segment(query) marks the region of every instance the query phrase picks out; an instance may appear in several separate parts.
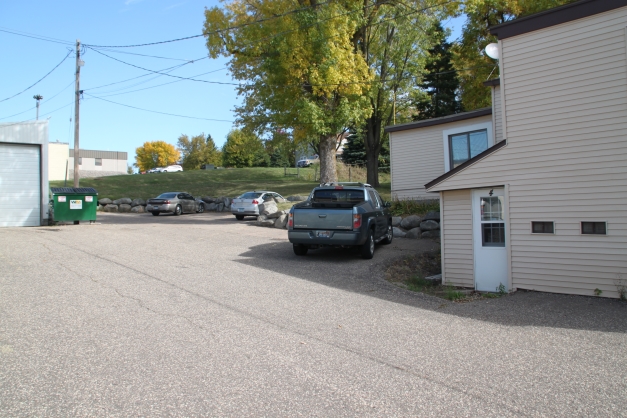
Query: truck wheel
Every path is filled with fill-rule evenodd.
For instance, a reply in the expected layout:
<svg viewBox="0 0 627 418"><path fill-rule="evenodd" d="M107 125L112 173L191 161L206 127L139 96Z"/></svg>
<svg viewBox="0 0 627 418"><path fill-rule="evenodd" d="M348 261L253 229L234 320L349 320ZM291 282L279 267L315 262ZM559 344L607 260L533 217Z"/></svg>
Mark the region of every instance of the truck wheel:
<svg viewBox="0 0 627 418"><path fill-rule="evenodd" d="M385 235L383 240L381 242L382 244L387 245L391 243L393 239L393 228L391 224L388 224L388 227Z"/></svg>
<svg viewBox="0 0 627 418"><path fill-rule="evenodd" d="M372 230L370 230L366 241L360 248L360 253L363 259L372 259L374 255L374 249L375 245L374 238L374 234Z"/></svg>
<svg viewBox="0 0 627 418"><path fill-rule="evenodd" d="M303 256L307 254L308 250L308 247L304 245L293 244L293 250L295 254L299 256Z"/></svg>

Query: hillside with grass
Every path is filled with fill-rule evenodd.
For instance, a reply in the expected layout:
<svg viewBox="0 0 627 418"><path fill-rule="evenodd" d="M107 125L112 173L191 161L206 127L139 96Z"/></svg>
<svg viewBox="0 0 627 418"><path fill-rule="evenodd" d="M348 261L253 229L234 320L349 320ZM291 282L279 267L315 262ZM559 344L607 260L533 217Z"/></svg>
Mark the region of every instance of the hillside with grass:
<svg viewBox="0 0 627 418"><path fill-rule="evenodd" d="M94 178L85 178L80 180L80 187L92 187L97 190L99 198L119 199L123 197L148 199L168 191L185 191L197 197L206 196L216 197L221 196L235 197L245 192L253 190L269 190L274 191L286 197L293 195L307 195L318 185L315 167L297 169L293 168L241 168L214 170L196 170L181 172L126 175ZM430 211L439 211L439 206L436 201L392 201L392 211L394 215L416 214L421 215ZM342 181L358 181L365 182L366 174L364 169L338 164L338 178ZM390 176L384 173L381 177L381 186L376 188L384 200L391 201L390 184ZM64 187L64 181L50 181L50 187ZM71 179L66 185L72 186Z"/></svg>

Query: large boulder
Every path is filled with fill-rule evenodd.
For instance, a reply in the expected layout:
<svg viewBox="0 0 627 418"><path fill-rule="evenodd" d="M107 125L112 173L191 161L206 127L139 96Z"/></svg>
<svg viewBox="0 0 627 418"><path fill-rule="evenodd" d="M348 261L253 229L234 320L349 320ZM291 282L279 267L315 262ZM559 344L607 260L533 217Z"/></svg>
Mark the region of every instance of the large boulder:
<svg viewBox="0 0 627 418"><path fill-rule="evenodd" d="M277 228L285 229L287 225L288 217L288 215L284 213L282 213L276 220L274 225L276 229Z"/></svg>
<svg viewBox="0 0 627 418"><path fill-rule="evenodd" d="M118 212L123 213L130 213L132 208L130 204L120 204L118 208Z"/></svg>
<svg viewBox="0 0 627 418"><path fill-rule="evenodd" d="M103 205L98 205L97 207L97 211L103 211L105 206Z"/></svg>
<svg viewBox="0 0 627 418"><path fill-rule="evenodd" d="M208 203L214 203L216 199L212 197L206 196L204 196L200 198L203 202Z"/></svg>
<svg viewBox="0 0 627 418"><path fill-rule="evenodd" d="M224 205L225 207L224 203L221 202L217 204L216 211L219 212L223 212L224 210Z"/></svg>
<svg viewBox="0 0 627 418"><path fill-rule="evenodd" d="M296 196L291 196L287 197L287 201L305 201L307 200L307 196L303 196L295 195Z"/></svg>
<svg viewBox="0 0 627 418"><path fill-rule="evenodd" d="M108 204L104 207L103 211L106 212L117 213L118 211L118 205L112 204Z"/></svg>
<svg viewBox="0 0 627 418"><path fill-rule="evenodd" d="M440 212L428 212L423 218L422 220L424 221L429 220L440 221Z"/></svg>
<svg viewBox="0 0 627 418"><path fill-rule="evenodd" d="M421 231L419 227L415 227L417 228L410 229L406 234L405 238L416 239L422 238L421 237Z"/></svg>
<svg viewBox="0 0 627 418"><path fill-rule="evenodd" d="M429 230L431 231L426 231L421 234L421 238L439 238L440 236L440 230Z"/></svg>
<svg viewBox="0 0 627 418"><path fill-rule="evenodd" d="M145 206L141 205L137 205L139 206L133 206L130 211L132 213L146 213Z"/></svg>
<svg viewBox="0 0 627 418"><path fill-rule="evenodd" d="M267 215L267 218L270 219L274 219L278 218L287 213L287 211L283 211L278 211Z"/></svg>
<svg viewBox="0 0 627 418"><path fill-rule="evenodd" d="M207 205L205 205L205 210L208 211L216 211L217 207L218 206L214 203L210 203Z"/></svg>
<svg viewBox="0 0 627 418"><path fill-rule="evenodd" d="M228 197L224 197L223 200L224 198L224 205L226 208L230 208L232 200L232 199Z"/></svg>
<svg viewBox="0 0 627 418"><path fill-rule="evenodd" d="M263 220L257 220L255 223L256 225L264 227L274 227L275 225L275 220L265 219Z"/></svg>
<svg viewBox="0 0 627 418"><path fill-rule="evenodd" d="M267 215L262 214L258 216L257 219L259 221L267 220L268 219Z"/></svg>
<svg viewBox="0 0 627 418"><path fill-rule="evenodd" d="M410 230L414 228L419 227L421 222L421 218L419 216L415 215L410 215L410 216L403 218L403 219L400 224L401 228L405 230Z"/></svg>
<svg viewBox="0 0 627 418"><path fill-rule="evenodd" d="M135 198L131 203L131 207L141 206L145 206L146 204L145 200L144 200L140 198Z"/></svg>
<svg viewBox="0 0 627 418"><path fill-rule="evenodd" d="M108 204L112 204L112 200L108 198L102 198L104 199L99 199L98 202L100 205L105 206Z"/></svg>
<svg viewBox="0 0 627 418"><path fill-rule="evenodd" d="M132 202L133 201L129 198L122 198L120 199L114 200L112 203L116 205L126 204L130 205Z"/></svg>
<svg viewBox="0 0 627 418"><path fill-rule="evenodd" d="M433 220L427 220L420 223L420 229L423 231L427 231L438 230L440 227L439 223Z"/></svg>
<svg viewBox="0 0 627 418"><path fill-rule="evenodd" d="M273 200L267 200L269 201L264 201L264 203L259 205L259 210L260 214L269 215L276 213L278 209L276 202Z"/></svg>
<svg viewBox="0 0 627 418"><path fill-rule="evenodd" d="M399 238L403 238L407 235L406 234L404 231L397 227L393 227L393 236Z"/></svg>
<svg viewBox="0 0 627 418"><path fill-rule="evenodd" d="M392 217L392 225L393 227L397 227L400 226L402 219L402 217Z"/></svg>

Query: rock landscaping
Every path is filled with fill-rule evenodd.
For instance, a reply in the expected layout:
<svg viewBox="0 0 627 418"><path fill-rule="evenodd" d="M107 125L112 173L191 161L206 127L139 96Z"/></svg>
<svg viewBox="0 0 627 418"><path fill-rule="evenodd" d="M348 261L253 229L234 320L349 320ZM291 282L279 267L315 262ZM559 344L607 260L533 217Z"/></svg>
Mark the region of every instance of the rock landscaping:
<svg viewBox="0 0 627 418"><path fill-rule="evenodd" d="M406 217L392 217L393 237L415 239L440 237L440 212L429 212L424 216L410 215ZM263 227L287 229L288 210L279 210L276 201L270 200L259 205L260 216L252 224ZM146 213L146 200L139 198L134 199L128 198L122 198L114 200L103 198L98 201L98 211L113 213ZM229 211L232 198L228 197L214 197L204 196L200 198L205 204L205 211L214 212L220 212ZM290 202L306 201L308 196L290 196L285 199Z"/></svg>

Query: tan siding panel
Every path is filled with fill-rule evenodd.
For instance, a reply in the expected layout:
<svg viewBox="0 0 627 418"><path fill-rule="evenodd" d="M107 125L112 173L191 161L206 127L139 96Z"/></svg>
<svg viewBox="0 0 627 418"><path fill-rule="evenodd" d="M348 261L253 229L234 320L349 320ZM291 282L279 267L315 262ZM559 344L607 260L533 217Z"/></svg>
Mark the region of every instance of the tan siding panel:
<svg viewBox="0 0 627 418"><path fill-rule="evenodd" d="M474 287L474 262L473 258L471 196L469 191L453 191L442 193L442 200L443 216L446 221L444 225L444 249L443 265L446 282L457 286L470 287Z"/></svg>

